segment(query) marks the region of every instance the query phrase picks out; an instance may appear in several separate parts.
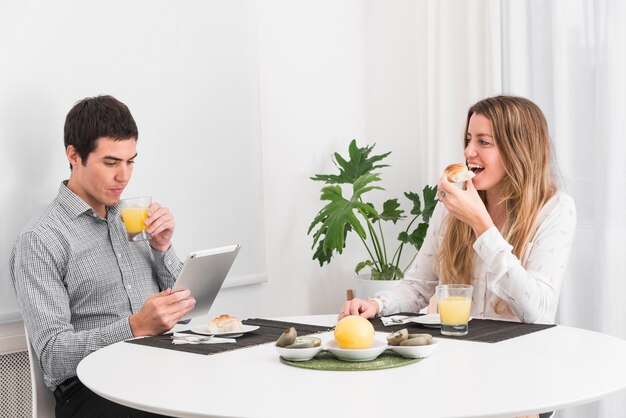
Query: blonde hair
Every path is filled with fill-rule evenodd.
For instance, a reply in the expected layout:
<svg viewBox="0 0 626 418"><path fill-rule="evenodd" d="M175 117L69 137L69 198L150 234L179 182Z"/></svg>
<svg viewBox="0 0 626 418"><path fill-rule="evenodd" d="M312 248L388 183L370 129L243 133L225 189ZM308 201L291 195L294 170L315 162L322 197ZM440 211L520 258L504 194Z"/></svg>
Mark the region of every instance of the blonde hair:
<svg viewBox="0 0 626 418"><path fill-rule="evenodd" d="M513 253L521 262L534 228L535 221L540 210L556 191L556 184L551 162L551 148L546 119L537 105L525 98L510 96L496 96L479 101L469 109L466 122L464 140L467 136L471 116L477 113L483 115L491 122L494 140L506 174L503 180L503 195L499 202L490 202L499 205L504 205L506 219L501 232L503 236L513 247ZM442 283L458 283L471 284L473 272L473 250L472 245L476 238L470 225L452 216L446 218L446 230L441 248L437 255L437 272ZM501 313L509 308L504 301L499 300L496 306L496 312ZM480 191L480 195L486 205L486 192Z"/></svg>

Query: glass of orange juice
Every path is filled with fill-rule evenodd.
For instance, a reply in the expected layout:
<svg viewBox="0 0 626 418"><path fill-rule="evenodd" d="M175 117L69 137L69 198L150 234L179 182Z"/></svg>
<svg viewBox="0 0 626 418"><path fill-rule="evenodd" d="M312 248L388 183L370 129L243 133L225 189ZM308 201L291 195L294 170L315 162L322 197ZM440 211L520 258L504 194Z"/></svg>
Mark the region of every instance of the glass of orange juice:
<svg viewBox="0 0 626 418"><path fill-rule="evenodd" d="M468 325L470 314L473 288L471 285L457 284L448 284L436 286L437 301L441 324L441 331L442 335L459 336L468 335Z"/></svg>
<svg viewBox="0 0 626 418"><path fill-rule="evenodd" d="M128 236L129 241L133 242L150 239L152 237L145 231L146 227L144 222L148 217L148 211L152 200L150 196L143 197L138 197L122 199L120 203L121 209L121 214Z"/></svg>

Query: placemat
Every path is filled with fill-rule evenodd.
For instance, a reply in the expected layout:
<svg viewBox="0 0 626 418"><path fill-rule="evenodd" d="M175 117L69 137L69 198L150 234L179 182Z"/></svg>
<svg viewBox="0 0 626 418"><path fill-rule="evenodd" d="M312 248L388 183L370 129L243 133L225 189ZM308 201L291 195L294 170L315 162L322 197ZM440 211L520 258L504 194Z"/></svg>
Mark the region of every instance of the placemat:
<svg viewBox="0 0 626 418"><path fill-rule="evenodd" d="M415 363L422 359L406 358L398 355L390 350L386 350L375 359L370 361L362 362L351 362L339 360L327 351L322 351L312 359L307 361L292 361L279 357L283 363L296 367L316 370L339 371L356 371L377 370L404 366Z"/></svg>
<svg viewBox="0 0 626 418"><path fill-rule="evenodd" d="M402 324L390 326L384 326L380 318L374 318L370 320L376 331L391 333L404 328L408 329L409 333L428 333L437 338L447 338L470 341L494 343L539 331L556 326L555 324L531 324L515 322L484 319L472 319L469 323L469 333L465 336L450 336L442 335L439 328L428 327L413 323ZM413 313L400 313L395 315L420 316Z"/></svg>
<svg viewBox="0 0 626 418"><path fill-rule="evenodd" d="M208 355L239 349L262 344L275 341L282 334L285 329L293 326L296 330L299 336L329 331L333 327L328 327L279 321L257 318L251 318L241 322L247 325L256 325L260 327L259 329L246 333L241 336L236 338L236 343L208 344L188 344L174 345L169 337L173 334L127 340L125 342L136 344L185 352ZM193 334L190 330L182 332Z"/></svg>

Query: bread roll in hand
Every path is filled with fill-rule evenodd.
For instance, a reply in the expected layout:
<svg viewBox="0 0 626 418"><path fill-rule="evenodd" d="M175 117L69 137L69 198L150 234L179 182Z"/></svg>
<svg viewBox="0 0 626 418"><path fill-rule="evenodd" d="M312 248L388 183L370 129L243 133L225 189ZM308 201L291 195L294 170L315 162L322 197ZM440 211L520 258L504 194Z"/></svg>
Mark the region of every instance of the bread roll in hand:
<svg viewBox="0 0 626 418"><path fill-rule="evenodd" d="M458 186L464 188L465 182L469 180L475 176L473 172L468 169L466 165L461 163L451 164L445 168L444 173L449 181L456 184Z"/></svg>
<svg viewBox="0 0 626 418"><path fill-rule="evenodd" d="M209 322L208 332L213 333L235 332L239 332L243 331L243 324L238 318L232 317L229 315L225 314L217 317Z"/></svg>

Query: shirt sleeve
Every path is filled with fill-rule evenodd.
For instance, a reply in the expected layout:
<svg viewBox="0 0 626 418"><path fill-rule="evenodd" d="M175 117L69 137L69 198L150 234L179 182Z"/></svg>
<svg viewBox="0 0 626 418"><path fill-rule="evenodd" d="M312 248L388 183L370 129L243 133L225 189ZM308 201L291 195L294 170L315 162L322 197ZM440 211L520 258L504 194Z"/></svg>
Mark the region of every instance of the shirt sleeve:
<svg viewBox="0 0 626 418"><path fill-rule="evenodd" d="M435 293L435 288L439 282L439 277L434 273L435 257L440 245L443 224L447 211L443 205L437 205L433 215L423 244L412 265L403 278L393 290L379 292L375 295L382 307L378 314L387 315L399 312L417 312L428 305L430 297Z"/></svg>
<svg viewBox="0 0 626 418"><path fill-rule="evenodd" d="M38 357L44 373L51 381L47 383L50 389L65 380L76 375L76 367L83 358L92 352L116 342L131 338L132 334L128 318L122 318L105 326L81 331L75 330L71 323L70 298L63 282L64 259L66 256L60 246L44 242L33 232L28 232L17 239L10 261L11 276L31 343Z"/></svg>
<svg viewBox="0 0 626 418"><path fill-rule="evenodd" d="M526 251L524 266L512 252L512 246L506 241L495 227L488 229L476 240L473 247L479 257L483 260L485 268L484 275L487 285L494 294L505 301L522 322L531 323L541 321L543 317L552 317L556 311L565 268L568 260L576 223L576 214L574 202L569 196L562 194L556 198L552 207L545 208L548 212L538 225L535 234Z"/></svg>
<svg viewBox="0 0 626 418"><path fill-rule="evenodd" d="M153 256L154 258L159 286L162 290L173 287L176 280L182 269L183 264L176 254L172 245L166 252L160 252L152 249Z"/></svg>

